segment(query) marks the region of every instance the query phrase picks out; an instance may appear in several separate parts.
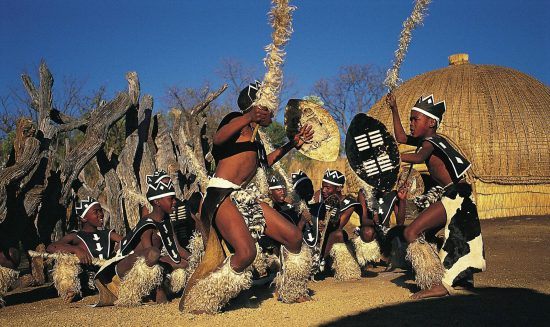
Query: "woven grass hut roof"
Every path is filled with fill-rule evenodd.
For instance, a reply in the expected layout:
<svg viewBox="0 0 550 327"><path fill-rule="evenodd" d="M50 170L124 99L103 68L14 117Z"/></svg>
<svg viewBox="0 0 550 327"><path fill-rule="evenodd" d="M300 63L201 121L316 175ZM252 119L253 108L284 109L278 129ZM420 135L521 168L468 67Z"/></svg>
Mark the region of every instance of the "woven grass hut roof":
<svg viewBox="0 0 550 327"><path fill-rule="evenodd" d="M403 83L395 92L403 127L408 131L410 109L420 96L433 94L436 101L445 100L447 109L438 132L446 137L460 149L473 164L471 170L473 177L486 183L507 184L550 184L550 88L532 77L516 70L504 67L491 65L478 65L469 63L467 54L449 56L450 66L419 75ZM391 112L382 98L371 109L368 114L380 120L393 132Z"/></svg>

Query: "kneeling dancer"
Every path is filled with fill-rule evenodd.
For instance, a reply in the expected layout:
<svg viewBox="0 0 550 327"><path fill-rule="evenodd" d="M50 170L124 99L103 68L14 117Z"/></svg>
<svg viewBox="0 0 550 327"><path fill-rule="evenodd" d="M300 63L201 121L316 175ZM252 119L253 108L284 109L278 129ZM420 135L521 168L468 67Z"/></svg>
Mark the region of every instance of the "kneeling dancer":
<svg viewBox="0 0 550 327"><path fill-rule="evenodd" d="M78 201L75 206L75 211L80 220L81 226L80 230L75 230L65 236L58 241L54 242L47 247L47 252L56 254L53 275L54 285L59 294L65 302L72 302L77 296L82 295L81 288L81 279L79 275L84 272L84 280L88 280L88 289L92 290L95 288L93 284L94 276L98 269L92 265L95 261L96 265L100 265L101 260L107 260L115 255L115 243L119 243L122 237L113 230L107 229L103 229L104 219L103 209L98 201L91 197L87 197Z"/></svg>
<svg viewBox="0 0 550 327"><path fill-rule="evenodd" d="M321 190L316 192L315 199L316 202L324 204L329 217L328 221L325 221L325 236L321 240L322 244L321 251L321 258L326 260L330 254L332 261L331 265L334 272L334 277L338 280L344 281L351 280L355 280L361 278L361 271L348 236L344 228L349 221L354 211L361 215L361 205L353 196L342 194L342 190L346 180L345 175L339 171L327 169L323 177Z"/></svg>
<svg viewBox="0 0 550 327"><path fill-rule="evenodd" d="M186 269L188 264L189 253L179 245L173 231L169 216L176 204L174 187L171 178L163 171L156 171L151 175L147 175L147 198L154 208L151 213L141 218L137 225L124 238L121 243L121 248L117 256L102 266L96 277L96 285L100 292L100 298L98 306L110 305L127 306L139 305L143 297L148 295L156 288L155 299L158 304L167 302L166 290L162 283L167 273L171 273L170 287L173 292L179 291L185 282Z"/></svg>
<svg viewBox="0 0 550 327"><path fill-rule="evenodd" d="M209 182L201 210L201 220L206 232L205 239L206 250L202 261L189 280L180 303L180 310L193 313L216 313L232 298L251 286L251 273L249 268L256 256L255 242L264 233L281 244L282 269L275 281L278 297L285 303L299 302L309 299L307 284L311 263L311 257L307 247L303 247L300 230L265 203L259 203L257 199L258 193L253 184L247 185L255 175L259 166L265 169L273 164L294 147L299 149L304 142L310 140L313 134L309 126L304 126L293 140L267 155L262 143L257 140L250 142L254 126L258 124L265 127L271 123L272 115L267 109L257 106L252 106L259 85L251 84L240 93L238 103L242 112L232 112L223 118L214 136L212 153L216 162L215 176ZM226 258L219 240L220 235L230 253Z"/></svg>

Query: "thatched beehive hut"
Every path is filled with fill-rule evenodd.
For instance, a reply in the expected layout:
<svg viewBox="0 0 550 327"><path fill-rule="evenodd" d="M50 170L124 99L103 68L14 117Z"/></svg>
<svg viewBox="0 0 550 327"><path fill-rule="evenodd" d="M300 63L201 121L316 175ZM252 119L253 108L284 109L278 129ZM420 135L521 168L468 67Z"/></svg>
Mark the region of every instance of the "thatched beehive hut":
<svg viewBox="0 0 550 327"><path fill-rule="evenodd" d="M550 215L550 88L532 77L513 69L491 65L477 65L469 63L467 54L449 56L449 66L422 74L403 83L395 92L403 127L408 131L410 109L420 96L433 94L436 101L445 100L447 108L442 124L438 131L460 149L473 164L468 176L474 186L480 217L485 218L531 215ZM382 121L389 129L393 131L390 111L383 98L370 109L368 114Z"/></svg>

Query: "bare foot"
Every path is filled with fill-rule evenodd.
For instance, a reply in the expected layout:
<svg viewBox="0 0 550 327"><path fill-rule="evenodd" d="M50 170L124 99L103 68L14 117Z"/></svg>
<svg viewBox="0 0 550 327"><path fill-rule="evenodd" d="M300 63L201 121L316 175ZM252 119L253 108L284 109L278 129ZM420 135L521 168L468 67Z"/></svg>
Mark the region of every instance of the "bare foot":
<svg viewBox="0 0 550 327"><path fill-rule="evenodd" d="M434 297L441 297L445 296L449 294L447 290L442 284L437 284L439 285L433 286L429 289L423 290L413 294L411 297L413 299L420 299Z"/></svg>
<svg viewBox="0 0 550 327"><path fill-rule="evenodd" d="M168 303L168 301L166 293L162 287L158 287L160 288L157 288L155 296L155 302L158 304L163 304Z"/></svg>
<svg viewBox="0 0 550 327"><path fill-rule="evenodd" d="M311 296L307 295L309 296L304 296L299 298L294 302L296 303L301 303L305 302L310 301L312 300Z"/></svg>
<svg viewBox="0 0 550 327"><path fill-rule="evenodd" d="M70 303L74 301L76 297L76 292L72 291L68 291L63 299L64 302L66 303Z"/></svg>

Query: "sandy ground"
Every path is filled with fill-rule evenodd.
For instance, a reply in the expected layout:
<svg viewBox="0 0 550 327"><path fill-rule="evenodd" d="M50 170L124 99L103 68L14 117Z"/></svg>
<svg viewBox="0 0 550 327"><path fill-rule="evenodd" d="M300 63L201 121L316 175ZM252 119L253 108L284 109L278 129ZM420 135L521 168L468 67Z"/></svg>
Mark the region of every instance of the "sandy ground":
<svg viewBox="0 0 550 327"><path fill-rule="evenodd" d="M136 308L91 308L98 296L90 296L70 305L63 304L52 287L45 287L15 291L6 296L8 306L0 310L0 326L164 326L181 326L185 325L210 326L313 326L321 325L356 326L400 325L411 326L422 325L519 326L550 325L550 217L538 218L524 217L482 221L488 271L476 275L476 294L415 301L408 299L415 288L410 276L402 272L384 272L382 267L374 268L361 280L352 282L338 282L331 278L309 284L315 300L305 303L288 305L278 302L271 296L272 290L266 286L255 287L231 302L223 313L213 316L195 316L178 312L178 299L166 305L146 305Z"/></svg>

